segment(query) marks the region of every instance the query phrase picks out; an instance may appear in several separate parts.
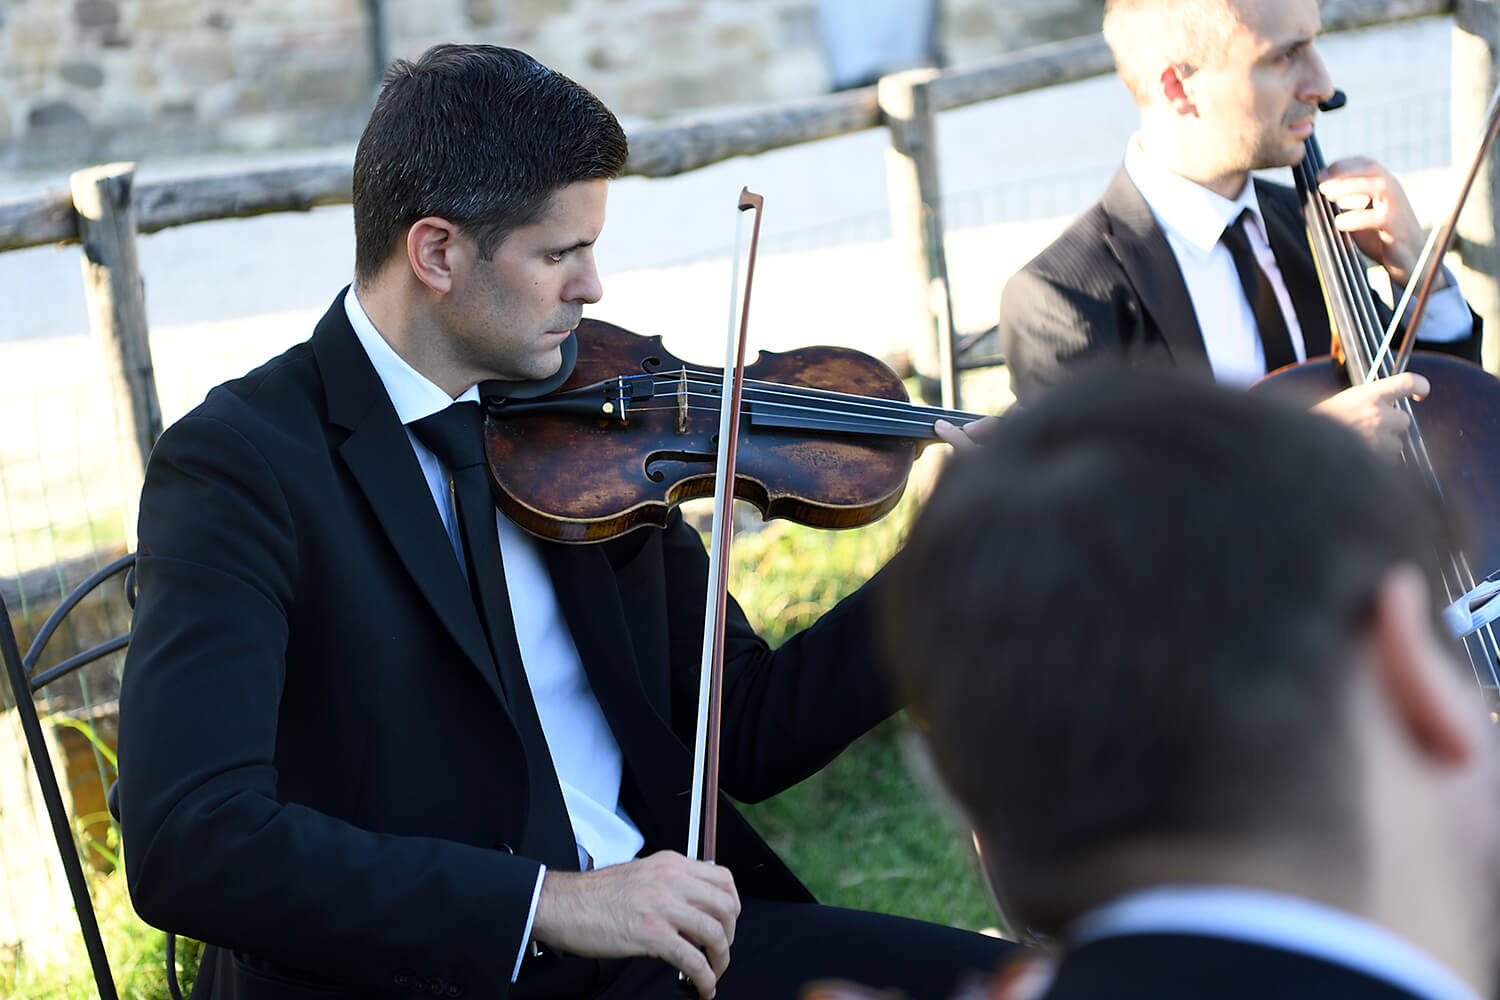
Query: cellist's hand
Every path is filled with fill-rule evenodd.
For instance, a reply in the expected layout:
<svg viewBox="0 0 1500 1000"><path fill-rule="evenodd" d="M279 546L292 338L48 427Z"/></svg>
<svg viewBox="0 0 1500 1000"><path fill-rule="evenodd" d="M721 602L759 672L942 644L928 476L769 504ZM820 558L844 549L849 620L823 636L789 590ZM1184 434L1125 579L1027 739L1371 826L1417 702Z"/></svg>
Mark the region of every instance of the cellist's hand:
<svg viewBox="0 0 1500 1000"><path fill-rule="evenodd" d="M1405 398L1423 398L1430 390L1429 382L1422 376L1410 371L1376 380L1344 390L1318 404L1313 409L1345 424L1365 438L1376 451L1393 456L1399 454L1410 419L1405 412L1396 408L1395 404Z"/></svg>
<svg viewBox="0 0 1500 1000"><path fill-rule="evenodd" d="M1338 203L1367 201L1364 208L1347 208L1335 217L1336 228L1349 233L1362 253L1384 266L1395 284L1404 287L1409 281L1424 244L1424 232L1401 185L1388 170L1367 157L1350 157L1331 164L1320 175L1319 189L1324 196ZM1446 280L1440 273L1435 289L1444 287Z"/></svg>
<svg viewBox="0 0 1500 1000"><path fill-rule="evenodd" d="M533 937L544 945L585 957L618 957L651 956L660 958L687 975L704 1000L714 995L718 979L728 966L740 904L733 877L728 869L668 851L661 851L644 858L583 873L549 870L544 877L533 928Z"/></svg>

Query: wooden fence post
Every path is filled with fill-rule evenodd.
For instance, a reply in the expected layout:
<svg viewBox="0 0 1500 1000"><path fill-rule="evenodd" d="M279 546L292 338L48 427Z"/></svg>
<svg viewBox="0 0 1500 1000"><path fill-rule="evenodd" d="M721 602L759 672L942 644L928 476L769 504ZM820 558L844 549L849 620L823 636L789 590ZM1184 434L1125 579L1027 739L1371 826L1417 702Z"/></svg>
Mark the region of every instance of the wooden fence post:
<svg viewBox="0 0 1500 1000"><path fill-rule="evenodd" d="M142 284L136 245L136 212L133 194L133 163L116 163L80 170L71 175L70 184L83 252L82 267L90 326L102 356L111 387L116 428L130 428L130 443L118 456L122 516L127 545L133 550L136 543L136 517L146 461L163 424L151 358Z"/></svg>
<svg viewBox="0 0 1500 1000"><path fill-rule="evenodd" d="M883 120L890 130L891 144L887 151L887 177L893 232L919 282L914 288L910 313L921 333L916 336L912 359L918 375L939 378L941 405L952 410L961 406L950 295L944 247L941 192L936 141L936 103L933 82L940 72L930 68L911 70L887 76L878 81L878 96Z"/></svg>
<svg viewBox="0 0 1500 1000"><path fill-rule="evenodd" d="M1497 76L1497 57L1500 53L1500 23L1493 4L1476 0L1456 0L1454 11L1451 99L1451 139L1455 168L1464 170L1485 125L1485 116ZM1500 174L1500 144L1491 147L1472 188L1459 221L1455 242L1465 269L1461 282L1466 299L1483 321L1485 333L1483 363L1489 371L1500 371L1500 287L1496 280L1500 270L1500 247L1495 236L1500 230L1500 204L1496 197L1496 181Z"/></svg>

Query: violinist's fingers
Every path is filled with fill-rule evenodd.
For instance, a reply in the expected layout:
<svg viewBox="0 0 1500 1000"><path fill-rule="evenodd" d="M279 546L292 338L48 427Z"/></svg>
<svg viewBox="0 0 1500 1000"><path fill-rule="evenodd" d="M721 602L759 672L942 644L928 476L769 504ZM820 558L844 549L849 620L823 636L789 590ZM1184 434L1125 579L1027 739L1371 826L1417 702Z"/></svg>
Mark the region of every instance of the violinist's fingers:
<svg viewBox="0 0 1500 1000"><path fill-rule="evenodd" d="M960 426L942 418L934 422L934 432L939 439L951 445L957 450L966 450L974 447L999 425L999 417L987 416L976 420L970 421Z"/></svg>
<svg viewBox="0 0 1500 1000"><path fill-rule="evenodd" d="M718 980L728 966L741 903L730 870L706 862L691 860L673 852L661 851L644 858L583 873L548 871L544 878L532 935L543 944L586 957L654 956L682 971L705 1000L714 994Z"/></svg>

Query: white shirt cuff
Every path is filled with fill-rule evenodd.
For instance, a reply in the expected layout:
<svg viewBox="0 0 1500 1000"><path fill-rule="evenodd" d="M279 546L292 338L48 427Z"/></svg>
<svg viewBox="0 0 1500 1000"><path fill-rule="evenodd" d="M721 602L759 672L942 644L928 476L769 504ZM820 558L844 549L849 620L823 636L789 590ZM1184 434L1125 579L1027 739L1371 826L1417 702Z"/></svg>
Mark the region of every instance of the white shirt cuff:
<svg viewBox="0 0 1500 1000"><path fill-rule="evenodd" d="M1447 282L1446 286L1430 295L1417 335L1421 341L1449 343L1461 340L1471 335L1473 327L1473 318L1456 280L1450 271L1445 266L1443 273ZM1397 303L1402 290L1396 288Z"/></svg>
<svg viewBox="0 0 1500 1000"><path fill-rule="evenodd" d="M527 953L531 940L531 934L539 901L544 878L547 868L543 863L539 868L529 911L512 975L510 981L514 984L518 978L522 963Z"/></svg>

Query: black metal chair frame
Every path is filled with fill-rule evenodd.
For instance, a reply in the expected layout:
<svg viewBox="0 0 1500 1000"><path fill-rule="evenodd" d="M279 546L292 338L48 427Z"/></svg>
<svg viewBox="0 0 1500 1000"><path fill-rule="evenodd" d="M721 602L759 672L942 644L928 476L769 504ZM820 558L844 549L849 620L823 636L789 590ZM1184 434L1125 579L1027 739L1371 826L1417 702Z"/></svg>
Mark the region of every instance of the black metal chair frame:
<svg viewBox="0 0 1500 1000"><path fill-rule="evenodd" d="M74 607L108 581L124 573L127 601L134 607L134 554L128 554L101 568L71 590L43 624L23 657L4 600L0 596L0 651L4 660L7 677L56 842L101 1000L119 1000L67 811L48 751L34 697L48 684L70 674L84 666L125 648L130 640L129 630L99 643L39 673L35 670L47 645ZM182 1000L176 973L174 935L166 935L166 958L168 987L174 1000ZM115 798L113 787L110 792L112 812Z"/></svg>

